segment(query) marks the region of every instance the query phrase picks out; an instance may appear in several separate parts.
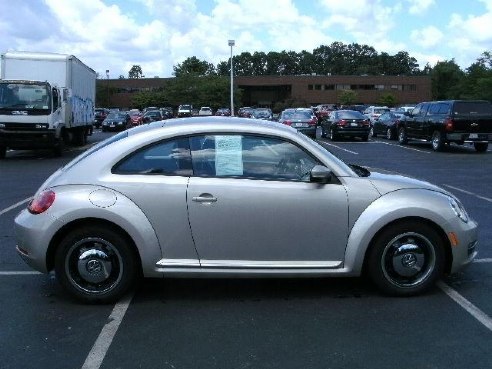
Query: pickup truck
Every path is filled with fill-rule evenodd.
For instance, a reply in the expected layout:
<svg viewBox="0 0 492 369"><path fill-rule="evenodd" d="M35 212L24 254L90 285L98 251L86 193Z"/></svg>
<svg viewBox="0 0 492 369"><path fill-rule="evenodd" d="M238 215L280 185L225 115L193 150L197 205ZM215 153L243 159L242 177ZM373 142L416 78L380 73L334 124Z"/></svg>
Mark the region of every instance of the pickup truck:
<svg viewBox="0 0 492 369"><path fill-rule="evenodd" d="M407 144L409 140L417 140L431 142L434 151L442 151L447 144L454 143L461 145L467 143L472 144L477 152L487 152L488 144L492 139L492 105L490 102L481 100L448 100L444 101L424 102L417 104L413 110L405 114L405 116L398 125L397 130L399 143L403 145Z"/></svg>

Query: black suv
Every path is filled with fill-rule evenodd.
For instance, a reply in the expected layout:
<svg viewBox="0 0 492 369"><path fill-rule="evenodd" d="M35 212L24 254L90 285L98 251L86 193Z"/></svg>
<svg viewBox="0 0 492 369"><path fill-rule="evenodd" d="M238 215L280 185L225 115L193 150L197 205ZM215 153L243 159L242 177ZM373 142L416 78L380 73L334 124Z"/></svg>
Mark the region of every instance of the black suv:
<svg viewBox="0 0 492 369"><path fill-rule="evenodd" d="M487 151L489 141L492 141L492 105L489 101L475 100L449 100L445 101L439 101L419 103L413 110L405 114L405 118L398 124L398 139L400 144L405 144L410 140L421 140L431 142L432 146L435 151L440 151L444 149L445 145L452 143L461 144L468 143L473 144L476 151L481 152Z"/></svg>

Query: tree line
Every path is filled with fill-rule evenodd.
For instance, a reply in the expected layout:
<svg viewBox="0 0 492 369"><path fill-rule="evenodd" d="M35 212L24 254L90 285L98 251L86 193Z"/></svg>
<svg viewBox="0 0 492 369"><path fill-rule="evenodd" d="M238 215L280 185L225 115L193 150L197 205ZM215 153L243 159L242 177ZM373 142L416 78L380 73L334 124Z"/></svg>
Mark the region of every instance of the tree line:
<svg viewBox="0 0 492 369"><path fill-rule="evenodd" d="M438 62L433 68L427 63L421 70L416 59L403 50L393 55L384 52L378 53L372 46L334 42L330 45L322 45L310 52L304 50L300 52L291 51L242 53L233 57L234 76L301 75L404 75L408 76L429 75L432 82L432 98L436 100L441 99L484 99L492 101L492 51L485 51L474 63L464 70L453 59ZM193 101L196 105L228 106L229 86L227 77L230 73L230 59L220 62L216 65L192 56L172 67L175 78L170 80L165 89L157 91L140 93L135 96L135 106L149 106L151 100L164 102L172 106L184 101ZM128 78L143 78L143 72L139 65L133 65L128 74ZM241 101L241 91L237 90L235 94L237 102Z"/></svg>

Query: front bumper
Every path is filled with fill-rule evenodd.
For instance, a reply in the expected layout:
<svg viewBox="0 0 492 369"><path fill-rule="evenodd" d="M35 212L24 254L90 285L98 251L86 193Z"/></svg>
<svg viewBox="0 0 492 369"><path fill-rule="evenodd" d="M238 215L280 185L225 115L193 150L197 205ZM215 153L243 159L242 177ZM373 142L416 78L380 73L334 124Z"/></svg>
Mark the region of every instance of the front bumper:
<svg viewBox="0 0 492 369"><path fill-rule="evenodd" d="M471 262L478 255L478 225L475 221L471 219L466 223L465 223L458 219L456 219L451 226L447 236L450 237L450 232L452 232L456 235L459 242L456 246L451 246L452 257L452 261L450 273L453 273L458 271Z"/></svg>
<svg viewBox="0 0 492 369"><path fill-rule="evenodd" d="M21 131L0 129L0 145L13 149L36 149L51 148L57 143L55 130L23 130Z"/></svg>

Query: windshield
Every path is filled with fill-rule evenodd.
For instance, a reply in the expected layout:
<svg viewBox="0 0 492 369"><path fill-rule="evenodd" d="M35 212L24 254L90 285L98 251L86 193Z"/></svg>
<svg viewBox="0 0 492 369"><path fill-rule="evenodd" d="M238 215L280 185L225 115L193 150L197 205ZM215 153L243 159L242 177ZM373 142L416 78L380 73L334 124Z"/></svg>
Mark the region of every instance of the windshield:
<svg viewBox="0 0 492 369"><path fill-rule="evenodd" d="M7 109L23 109L27 110L32 109L41 109L46 110L51 109L50 94L50 90L47 84L35 84L13 83L0 83L0 108Z"/></svg>

